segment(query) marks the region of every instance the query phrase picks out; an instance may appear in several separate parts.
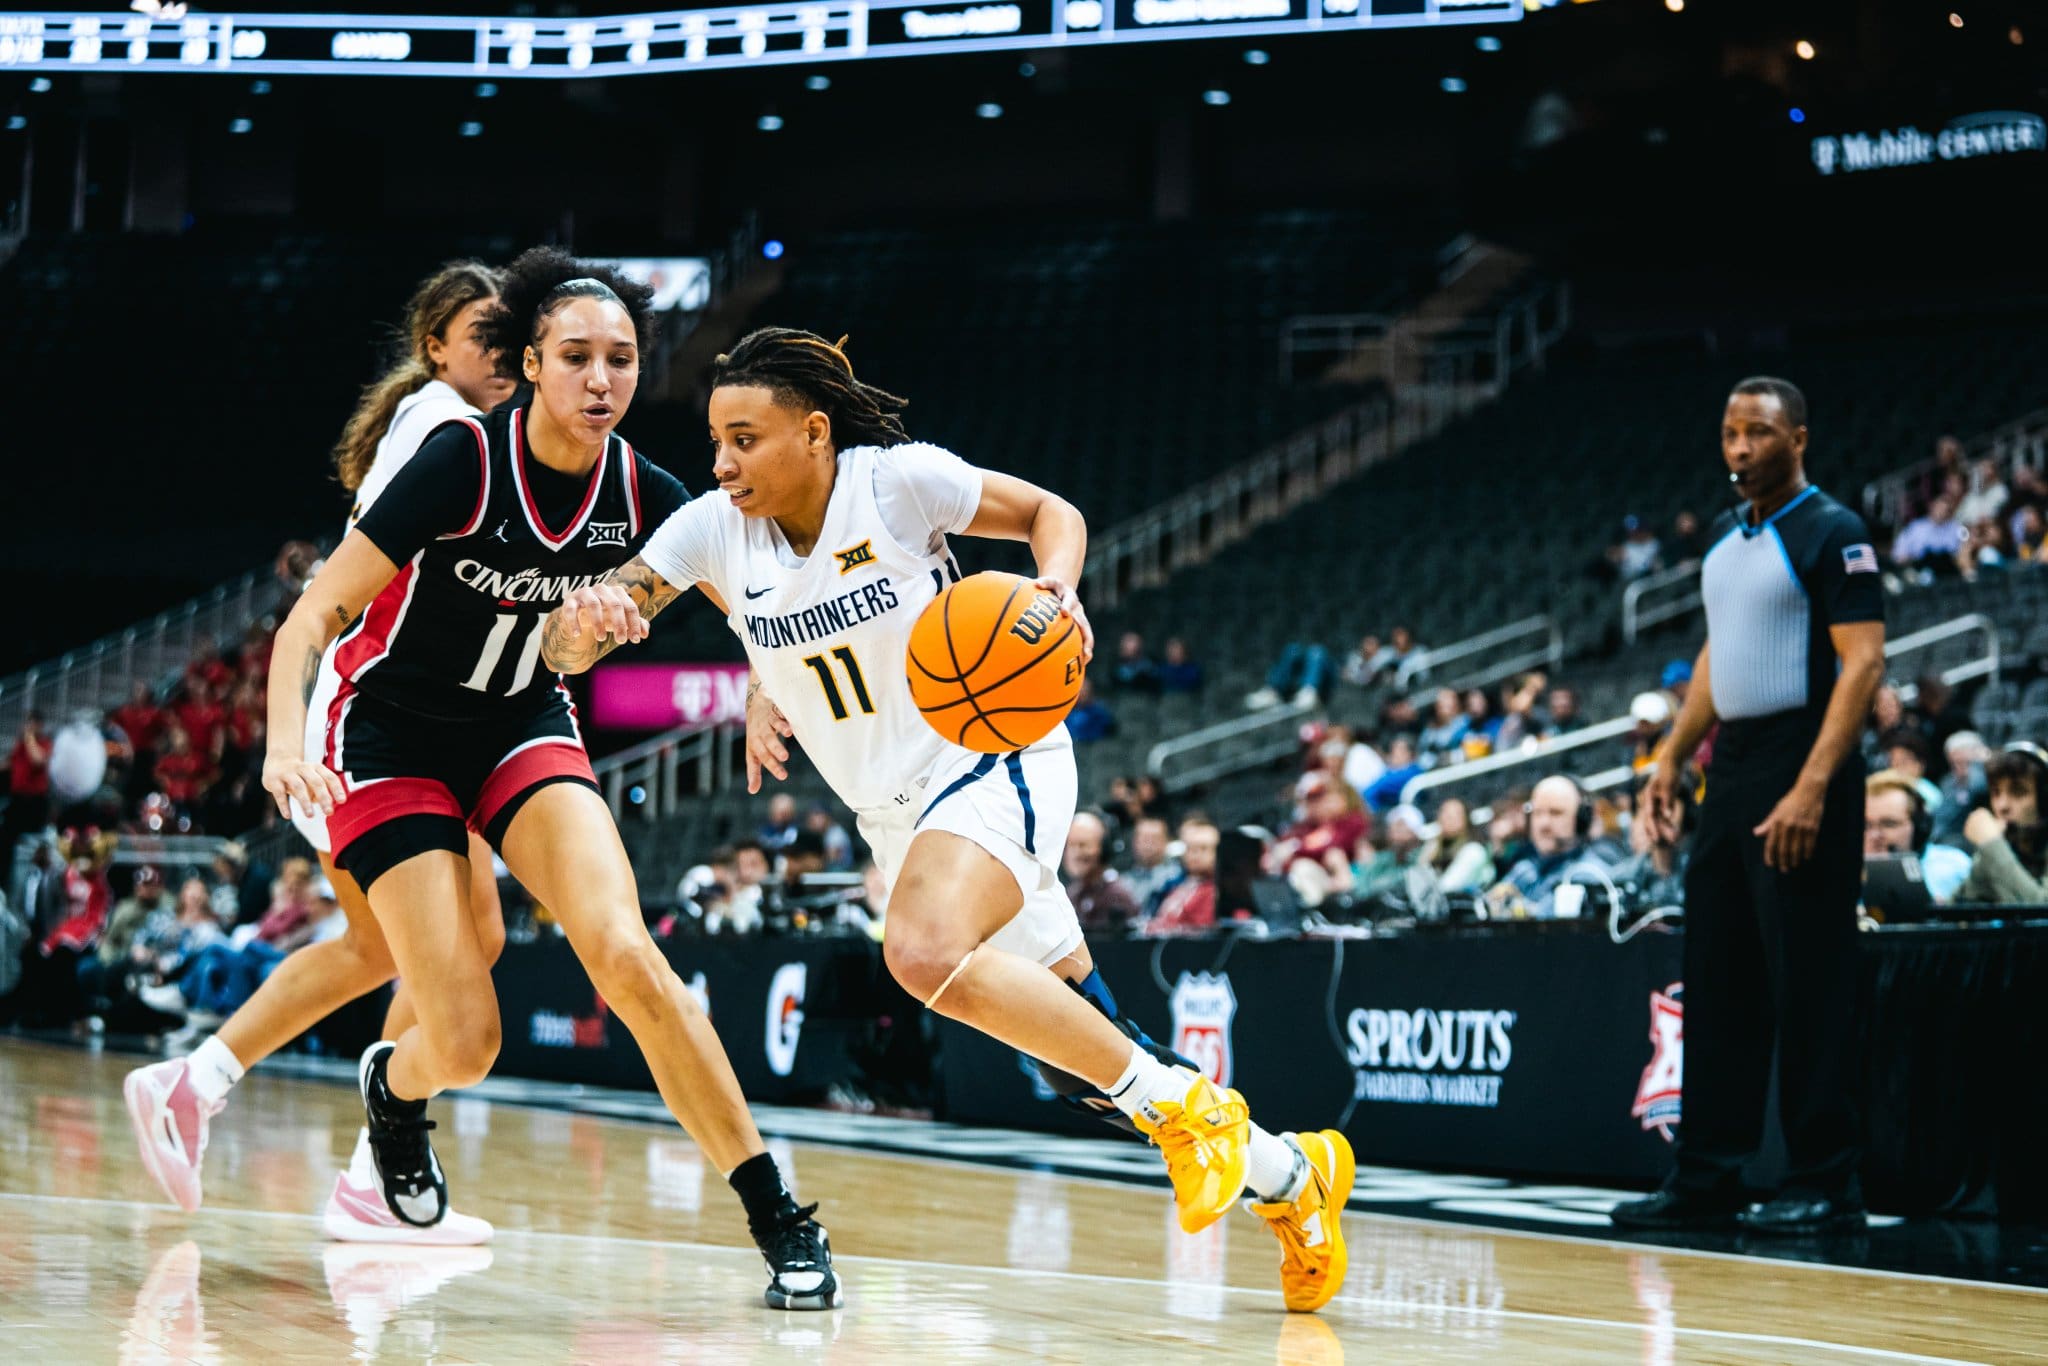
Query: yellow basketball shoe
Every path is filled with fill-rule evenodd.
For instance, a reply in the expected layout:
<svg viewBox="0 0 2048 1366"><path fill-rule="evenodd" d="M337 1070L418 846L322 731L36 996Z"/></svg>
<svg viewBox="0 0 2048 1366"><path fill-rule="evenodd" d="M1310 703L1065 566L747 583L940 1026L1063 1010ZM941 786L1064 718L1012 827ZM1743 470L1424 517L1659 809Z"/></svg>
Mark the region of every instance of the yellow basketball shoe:
<svg viewBox="0 0 2048 1366"><path fill-rule="evenodd" d="M1265 1220L1283 1246L1281 1277L1286 1306L1291 1312L1314 1312L1328 1303L1341 1286L1349 1266L1339 1219L1354 1185L1355 1163L1351 1147L1341 1131L1326 1130L1294 1136L1309 1163L1309 1179L1301 1195L1294 1202L1249 1203L1249 1208Z"/></svg>
<svg viewBox="0 0 2048 1366"><path fill-rule="evenodd" d="M1134 1125L1163 1153L1174 1189L1181 1228L1193 1235L1222 1217L1241 1197L1246 1181L1249 1126L1248 1107L1239 1092L1219 1088L1204 1077L1195 1076L1183 1102L1158 1102L1133 1117Z"/></svg>

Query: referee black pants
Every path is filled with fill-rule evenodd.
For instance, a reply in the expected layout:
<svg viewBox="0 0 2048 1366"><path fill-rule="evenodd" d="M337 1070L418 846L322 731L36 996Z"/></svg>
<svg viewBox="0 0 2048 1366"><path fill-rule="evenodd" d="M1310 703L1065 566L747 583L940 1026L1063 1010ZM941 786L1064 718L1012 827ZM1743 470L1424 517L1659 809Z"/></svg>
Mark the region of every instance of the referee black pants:
<svg viewBox="0 0 2048 1366"><path fill-rule="evenodd" d="M1686 877L1683 1094L1675 1183L1679 1190L1720 1198L1741 1193L1745 1165L1760 1147L1774 1043L1779 1065L1779 1104L1788 1160L1783 1192L1839 1198L1856 1196L1860 1133L1857 920L1862 868L1863 763L1853 752L1830 783L1816 846L1806 862L1787 873L1766 866L1763 840L1752 832L1789 791L1817 735L1817 717L1792 715L1724 724L1718 736Z"/></svg>

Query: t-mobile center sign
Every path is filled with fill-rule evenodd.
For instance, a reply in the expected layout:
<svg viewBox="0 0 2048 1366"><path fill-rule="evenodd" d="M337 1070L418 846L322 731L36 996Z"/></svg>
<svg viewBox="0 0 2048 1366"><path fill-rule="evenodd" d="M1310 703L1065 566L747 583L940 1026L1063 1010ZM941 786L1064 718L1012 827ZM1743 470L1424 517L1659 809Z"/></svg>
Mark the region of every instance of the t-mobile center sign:
<svg viewBox="0 0 2048 1366"><path fill-rule="evenodd" d="M596 726L625 729L661 729L683 724L713 724L744 719L747 669L744 664L682 664L638 663L601 666L591 674L591 720Z"/></svg>

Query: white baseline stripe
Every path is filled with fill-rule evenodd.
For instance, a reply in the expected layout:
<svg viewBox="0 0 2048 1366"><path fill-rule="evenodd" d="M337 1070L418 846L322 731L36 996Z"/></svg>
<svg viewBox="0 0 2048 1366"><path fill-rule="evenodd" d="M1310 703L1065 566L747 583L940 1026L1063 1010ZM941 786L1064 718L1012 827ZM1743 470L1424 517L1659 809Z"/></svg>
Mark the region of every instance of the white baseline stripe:
<svg viewBox="0 0 2048 1366"><path fill-rule="evenodd" d="M1042 1270L895 1257L837 1254L835 1261L1030 1279L1050 1279L1097 1284L1120 1284L1156 1289L1178 1284L1164 1279ZM1673 1325L1674 1334L1725 1341L1805 1348L1876 1360L1923 1363L1933 1366L1990 1366L1970 1359L1938 1357L1797 1337ZM753 1249L685 1241L498 1228L495 1239L522 1238L744 1255L751 1260L758 1255ZM1620 1331L1638 1336L1652 1326L1644 1323L1459 1305L1457 1314ZM162 1203L85 1197L68 1197L0 1192L0 1201L62 1205L92 1205L172 1214L176 1211ZM268 1219L318 1226L319 1216L276 1211L215 1208L208 1212L219 1217ZM1341 1295L1334 1301L1364 1308L1412 1309L1408 1300ZM1203 1285L1205 1292L1273 1299L1280 1296L1280 1290L1257 1287Z"/></svg>

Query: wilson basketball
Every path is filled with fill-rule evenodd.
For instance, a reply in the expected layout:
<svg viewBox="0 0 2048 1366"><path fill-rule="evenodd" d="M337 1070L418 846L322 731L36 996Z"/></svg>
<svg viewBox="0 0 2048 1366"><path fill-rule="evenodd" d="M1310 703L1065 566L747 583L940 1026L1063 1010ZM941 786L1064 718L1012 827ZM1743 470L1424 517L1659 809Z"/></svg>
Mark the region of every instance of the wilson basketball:
<svg viewBox="0 0 2048 1366"><path fill-rule="evenodd" d="M986 754L1019 750L1044 737L1065 719L1077 699L1084 673L1081 630L1054 596L1014 573L982 572L951 585L929 604L913 627L906 663L910 692L924 719L949 741Z"/></svg>

